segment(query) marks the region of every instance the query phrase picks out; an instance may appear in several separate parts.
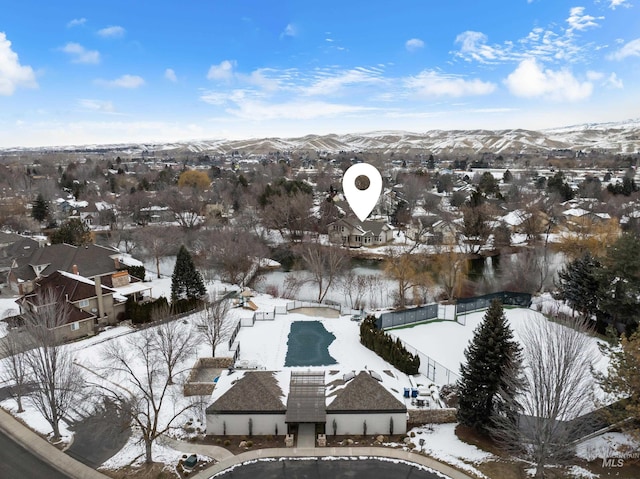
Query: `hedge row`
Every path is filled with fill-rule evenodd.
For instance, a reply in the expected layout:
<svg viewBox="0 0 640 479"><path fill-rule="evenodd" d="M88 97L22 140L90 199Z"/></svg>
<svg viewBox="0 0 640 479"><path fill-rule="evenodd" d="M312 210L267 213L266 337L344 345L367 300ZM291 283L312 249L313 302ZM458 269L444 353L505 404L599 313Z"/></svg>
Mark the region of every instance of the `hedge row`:
<svg viewBox="0 0 640 479"><path fill-rule="evenodd" d="M362 344L366 347L375 352L381 357L401 371L412 376L419 373L420 359L418 355L411 354L404 346L399 339L393 340L393 338L384 331L377 329L374 316L369 316L360 324L360 339Z"/></svg>

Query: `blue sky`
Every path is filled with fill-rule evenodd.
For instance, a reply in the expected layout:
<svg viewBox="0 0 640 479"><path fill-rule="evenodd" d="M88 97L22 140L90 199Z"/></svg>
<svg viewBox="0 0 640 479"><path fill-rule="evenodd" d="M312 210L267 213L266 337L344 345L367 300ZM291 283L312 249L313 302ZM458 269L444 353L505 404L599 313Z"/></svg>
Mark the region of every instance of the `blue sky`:
<svg viewBox="0 0 640 479"><path fill-rule="evenodd" d="M5 2L0 19L0 146L36 146L278 136L396 130L421 132L434 129L505 128L539 129L590 122L619 121L640 116L640 0L449 0L288 1L255 0L55 1Z"/></svg>

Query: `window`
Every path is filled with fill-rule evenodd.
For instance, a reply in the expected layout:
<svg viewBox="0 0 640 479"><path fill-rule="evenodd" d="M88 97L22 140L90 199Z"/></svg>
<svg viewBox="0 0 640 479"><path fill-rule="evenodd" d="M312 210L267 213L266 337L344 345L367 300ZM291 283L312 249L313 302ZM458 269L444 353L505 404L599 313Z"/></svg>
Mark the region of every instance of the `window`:
<svg viewBox="0 0 640 479"><path fill-rule="evenodd" d="M71 323L70 326L71 331L75 331L79 330L79 323L77 322L73 322L75 323Z"/></svg>
<svg viewBox="0 0 640 479"><path fill-rule="evenodd" d="M78 306L81 308L85 308L89 306L89 301L88 299L84 299L84 300L79 301Z"/></svg>

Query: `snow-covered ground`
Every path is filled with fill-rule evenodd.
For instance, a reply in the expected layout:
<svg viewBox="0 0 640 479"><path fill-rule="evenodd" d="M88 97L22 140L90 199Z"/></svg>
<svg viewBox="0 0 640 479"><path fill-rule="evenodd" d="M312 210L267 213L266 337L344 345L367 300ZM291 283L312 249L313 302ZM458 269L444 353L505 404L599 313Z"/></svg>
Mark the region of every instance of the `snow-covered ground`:
<svg viewBox="0 0 640 479"><path fill-rule="evenodd" d="M475 330L482 321L486 311L479 311L464 315L464 325L451 321L444 321L425 323L414 326L388 331L393 335L453 371L458 372L464 360L464 350L472 338ZM545 317L535 310L522 308L504 310L508 322L514 333L515 339L522 342L521 336L526 329L528 324L546 321ZM596 359L594 366L598 371L605 371L608 364L607 358L603 356L598 346L600 341L595 338L589 338L593 354Z"/></svg>
<svg viewBox="0 0 640 479"><path fill-rule="evenodd" d="M358 323L350 320L349 316L330 318L291 312L276 316L274 320L256 321L254 325L241 328L237 338L241 345L241 360L268 370L285 370L283 377L288 376L284 363L287 350L287 339L292 323L296 321L320 321L336 338L329 347L329 354L338 362L329 369L338 371L387 370L391 372L392 389L399 391L411 385L408 378L360 344ZM457 371L464 358L463 352L484 315L482 311L466 315L466 326L450 321L434 322L396 330L391 333L453 371ZM416 429L414 441L417 445L421 437L425 439L424 450L433 456L483 477L474 465L493 456L458 440L454 433L455 424L435 426L433 431L423 428ZM85 367L87 380L105 386L114 387L109 381L118 382L118 378L107 377L109 372L103 368L102 353L106 342L135 341L140 333L124 326L118 326L92 337L66 346L74 351L78 363ZM104 464L105 468L116 469L129 464L136 464L142 460L143 448L135 432L127 446ZM544 317L532 309L506 309L505 314L517 338L527 322L544 321ZM49 426L27 400L25 412L18 416L37 431L47 434L51 432ZM261 311L273 311L276 306L283 307L289 301L257 293L252 299ZM172 414L174 407L179 407L190 400L182 395L180 385L171 386L172 400L160 417L165 423ZM154 460L174 465L182 453L160 444L154 446ZM181 426L187 421L204 421L200 407L186 413L176 421L177 428L170 433L177 438L186 437ZM151 281L154 296L170 296L171 281L169 276ZM198 357L210 356L210 347L201 341L195 356L184 362L184 367L190 367ZM254 313L248 309L234 308L230 314L234 321L250 318ZM211 293L222 293L232 286L215 282L207 285ZM0 317L16 306L12 299L4 299L0 304ZM180 321L186 328L194 328L197 313ZM225 341L216 352L222 357L231 353ZM15 401L6 399L0 406L15 412ZM596 368L603 370L606 366L606 359L601 356ZM69 440L72 433L63 424L64 440ZM593 338L592 345L597 350L597 341ZM543 304L550 305L551 300L547 299Z"/></svg>

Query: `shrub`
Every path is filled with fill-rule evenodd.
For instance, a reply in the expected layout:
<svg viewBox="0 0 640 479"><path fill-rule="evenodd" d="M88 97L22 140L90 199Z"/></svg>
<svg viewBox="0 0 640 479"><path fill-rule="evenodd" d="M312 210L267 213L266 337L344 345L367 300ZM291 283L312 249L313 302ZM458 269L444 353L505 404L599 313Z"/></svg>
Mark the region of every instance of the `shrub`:
<svg viewBox="0 0 640 479"><path fill-rule="evenodd" d="M231 441L228 439L224 441L224 446L228 447L229 445L230 447Z"/></svg>
<svg viewBox="0 0 640 479"><path fill-rule="evenodd" d="M410 353L404 346L398 337L394 342L393 338L384 331L377 328L375 317L370 315L360 324L360 340L363 345L377 354L385 360L393 365L405 374L412 375L418 374L420 363L419 355Z"/></svg>

